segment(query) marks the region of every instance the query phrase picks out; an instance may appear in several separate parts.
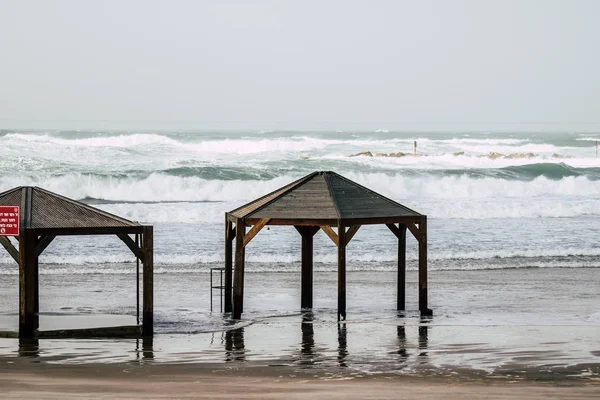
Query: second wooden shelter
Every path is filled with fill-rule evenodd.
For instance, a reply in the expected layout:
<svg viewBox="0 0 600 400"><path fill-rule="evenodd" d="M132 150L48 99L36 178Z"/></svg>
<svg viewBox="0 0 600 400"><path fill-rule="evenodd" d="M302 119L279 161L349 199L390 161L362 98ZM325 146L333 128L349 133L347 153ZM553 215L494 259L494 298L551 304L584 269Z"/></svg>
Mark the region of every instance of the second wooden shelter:
<svg viewBox="0 0 600 400"><path fill-rule="evenodd" d="M419 242L419 309L422 315L431 315L427 297L427 217L346 178L332 171L322 171L312 173L277 190L227 213L225 219L225 312L232 312L233 319L239 319L243 311L245 248L263 227L269 225L293 225L302 237L301 308L312 308L313 292L313 236L322 229L338 248L338 320L346 318L346 247L362 225L375 224L385 224L398 239L398 284L397 310L405 310L406 244L406 234L407 228ZM235 239L235 255L231 253ZM252 227L247 233L245 227Z"/></svg>
<svg viewBox="0 0 600 400"><path fill-rule="evenodd" d="M38 187L22 186L0 193L0 206L7 206L19 211L19 230L15 237L19 246L15 247L9 236L0 231L0 243L19 266L19 338L30 338L43 336L39 329L39 257L57 236L88 235L117 235L143 264L143 314L141 334L146 337L153 336L153 227L136 223ZM88 336L113 335L109 332L123 333L117 328L113 329L105 328L90 329L86 331ZM61 330L63 336L74 335L68 330ZM130 237L134 235L141 240L141 246Z"/></svg>

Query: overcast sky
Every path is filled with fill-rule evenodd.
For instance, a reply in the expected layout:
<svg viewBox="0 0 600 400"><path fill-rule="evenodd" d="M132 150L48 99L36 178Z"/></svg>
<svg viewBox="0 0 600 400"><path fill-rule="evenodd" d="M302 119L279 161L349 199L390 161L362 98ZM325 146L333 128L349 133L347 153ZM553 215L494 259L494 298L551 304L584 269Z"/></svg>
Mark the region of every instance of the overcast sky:
<svg viewBox="0 0 600 400"><path fill-rule="evenodd" d="M600 0L408 1L306 1L176 1L99 1L0 0L0 127L131 128L153 126L177 128L304 128L441 126L475 126L491 130L509 126L532 126L550 129L600 129Z"/></svg>

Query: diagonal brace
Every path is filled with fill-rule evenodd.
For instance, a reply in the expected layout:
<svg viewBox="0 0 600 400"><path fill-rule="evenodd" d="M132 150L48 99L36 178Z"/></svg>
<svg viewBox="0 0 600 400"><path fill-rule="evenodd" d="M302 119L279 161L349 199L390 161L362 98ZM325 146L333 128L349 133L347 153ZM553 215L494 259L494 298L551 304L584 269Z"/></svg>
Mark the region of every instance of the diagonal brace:
<svg viewBox="0 0 600 400"><path fill-rule="evenodd" d="M327 225L324 225L320 227L330 238L334 243L337 246L339 246L339 239L337 234L333 231L331 227Z"/></svg>
<svg viewBox="0 0 600 400"><path fill-rule="evenodd" d="M359 229L360 229L361 225L352 225L346 232L345 241L346 239L346 245L348 244Z"/></svg>
<svg viewBox="0 0 600 400"><path fill-rule="evenodd" d="M419 228L418 229L414 223L406 223L407 228L408 228L414 237L419 241L421 240L422 234L421 230Z"/></svg>
<svg viewBox="0 0 600 400"><path fill-rule="evenodd" d="M133 253L137 258L139 258L142 263L145 263L144 258L144 253L130 236L126 234L117 234L117 235L127 246Z"/></svg>
<svg viewBox="0 0 600 400"><path fill-rule="evenodd" d="M0 236L0 243L17 263L18 264L20 263L19 258L19 252L10 241L7 237L3 236Z"/></svg>
<svg viewBox="0 0 600 400"><path fill-rule="evenodd" d="M271 219L272 218L263 218L255 224L249 232L245 235L244 234L243 243L244 248L262 229Z"/></svg>
<svg viewBox="0 0 600 400"><path fill-rule="evenodd" d="M37 241L36 248L36 253L38 257L39 257L55 238L56 236L49 235L51 236L45 236L41 238Z"/></svg>

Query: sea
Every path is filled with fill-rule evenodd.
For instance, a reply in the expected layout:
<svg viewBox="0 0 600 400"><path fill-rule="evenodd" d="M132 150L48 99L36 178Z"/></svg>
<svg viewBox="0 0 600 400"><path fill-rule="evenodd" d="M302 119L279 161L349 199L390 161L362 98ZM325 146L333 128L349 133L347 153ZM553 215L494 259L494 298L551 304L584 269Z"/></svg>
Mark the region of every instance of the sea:
<svg viewBox="0 0 600 400"><path fill-rule="evenodd" d="M360 352L347 351L346 365L361 365L361 371L391 368L367 361L374 351L387 358L391 353L384 339L389 326L397 346L396 326L427 327L432 341L437 326L444 346L436 353L440 364L500 365L517 357L510 350L529 343L533 349L550 351L538 364L600 364L600 159L597 153L598 132L475 132L471 131L415 132L380 129L373 131L216 131L0 130L0 192L22 185L36 185L125 218L154 226L155 317L157 337L179 338L212 333L264 324L255 335L254 355L260 359L273 353L284 354L302 341L301 332L282 334L290 341L279 345L277 329L265 336L277 321L300 322L300 255L300 236L293 227L271 227L260 232L246 249L246 300L242 322L234 322L220 313L220 289L211 289L221 278L218 268L224 264L224 217L225 213L314 171L333 171L428 216L428 258L430 307L435 315L426 322L418 317L417 276L417 242L409 235L407 243L407 311L399 316L395 309L397 238L384 226L363 226L347 249L348 287L348 339L343 342L360 344ZM40 257L40 310L45 321L61 315L136 315L136 259L117 237L58 237ZM311 314L315 324L336 326L336 248L321 231L315 237L315 308ZM18 316L18 267L6 252L0 252L0 315ZM485 342L501 354L484 360L469 351ZM464 335L471 358L448 350L451 343ZM331 360L339 360L340 336L321 347L336 349ZM422 354L422 329L415 332L415 354ZM556 363L556 350L574 357ZM331 338L339 334L339 327L324 329ZM497 333L508 332L499 351ZM363 326L352 341L353 323ZM180 347L164 354L188 354ZM193 357L214 357L198 350ZM556 337L577 331L576 337ZM353 361L351 354L363 354Z"/></svg>

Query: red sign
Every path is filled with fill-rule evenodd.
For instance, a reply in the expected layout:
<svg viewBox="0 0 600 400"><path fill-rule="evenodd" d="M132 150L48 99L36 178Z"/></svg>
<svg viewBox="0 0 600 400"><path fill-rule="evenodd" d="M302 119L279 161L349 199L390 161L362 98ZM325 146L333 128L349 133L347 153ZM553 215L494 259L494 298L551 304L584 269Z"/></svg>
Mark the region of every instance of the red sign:
<svg viewBox="0 0 600 400"><path fill-rule="evenodd" d="M19 236L20 212L20 206L0 206L0 236Z"/></svg>

